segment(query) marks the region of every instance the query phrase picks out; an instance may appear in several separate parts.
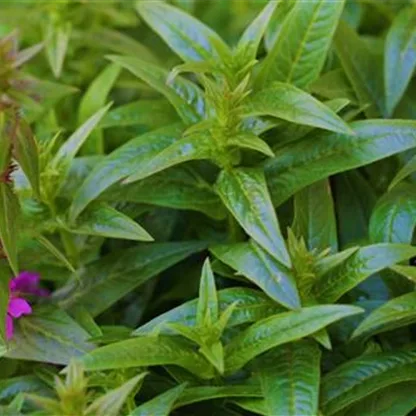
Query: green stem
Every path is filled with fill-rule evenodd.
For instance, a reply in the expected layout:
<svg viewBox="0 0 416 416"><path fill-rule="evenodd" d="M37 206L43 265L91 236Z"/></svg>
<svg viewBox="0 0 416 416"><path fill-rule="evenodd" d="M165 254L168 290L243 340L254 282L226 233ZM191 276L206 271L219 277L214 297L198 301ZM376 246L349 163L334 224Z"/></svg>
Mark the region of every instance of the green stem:
<svg viewBox="0 0 416 416"><path fill-rule="evenodd" d="M65 230L60 230L61 241L62 241L67 256L70 260L76 269L79 264L79 253L72 234Z"/></svg>

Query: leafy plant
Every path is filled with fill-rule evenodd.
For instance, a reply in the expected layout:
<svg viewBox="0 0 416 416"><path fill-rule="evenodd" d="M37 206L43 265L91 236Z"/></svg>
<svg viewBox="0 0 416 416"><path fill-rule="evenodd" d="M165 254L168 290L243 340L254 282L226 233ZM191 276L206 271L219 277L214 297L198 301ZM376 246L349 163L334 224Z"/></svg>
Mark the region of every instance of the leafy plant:
<svg viewBox="0 0 416 416"><path fill-rule="evenodd" d="M416 60L416 6L413 1L337 0L188 1L137 0L100 3L70 0L56 1L3 2L0 6L0 312L0 413L7 415L252 415L409 415L416 407L413 391L416 380L414 343L416 262L415 229L416 113L415 74Z"/></svg>

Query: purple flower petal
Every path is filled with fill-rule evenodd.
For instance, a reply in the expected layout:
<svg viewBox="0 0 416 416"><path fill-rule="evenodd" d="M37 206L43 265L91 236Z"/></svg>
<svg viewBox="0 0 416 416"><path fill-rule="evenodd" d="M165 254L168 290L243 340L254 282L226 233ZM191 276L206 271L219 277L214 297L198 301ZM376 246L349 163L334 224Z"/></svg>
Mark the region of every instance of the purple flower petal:
<svg viewBox="0 0 416 416"><path fill-rule="evenodd" d="M14 328L13 321L12 317L10 315L6 315L6 337L9 341L13 336Z"/></svg>
<svg viewBox="0 0 416 416"><path fill-rule="evenodd" d="M9 301L8 305L8 309L7 311L9 315L15 318L19 318L23 315L31 314L32 313L32 309L30 305L25 299L21 298L11 298Z"/></svg>
<svg viewBox="0 0 416 416"><path fill-rule="evenodd" d="M13 291L29 294L35 294L38 289L40 278L38 274L26 271L21 273L12 280L14 283L14 288L10 289Z"/></svg>

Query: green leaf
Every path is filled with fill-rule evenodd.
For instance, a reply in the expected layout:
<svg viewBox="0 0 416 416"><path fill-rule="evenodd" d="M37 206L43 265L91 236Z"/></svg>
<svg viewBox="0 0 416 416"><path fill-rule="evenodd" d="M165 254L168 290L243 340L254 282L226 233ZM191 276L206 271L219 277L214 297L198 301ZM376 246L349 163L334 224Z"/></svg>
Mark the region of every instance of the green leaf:
<svg viewBox="0 0 416 416"><path fill-rule="evenodd" d="M279 3L278 1L274 2L269 2L246 29L240 39L236 47L236 51L237 57L240 53L244 57L242 62L248 63L256 58L258 49L263 36L267 28L269 22L275 10Z"/></svg>
<svg viewBox="0 0 416 416"><path fill-rule="evenodd" d="M87 415L96 416L115 416L119 415L128 397L134 390L137 384L143 380L148 373L142 373L131 379L119 387L111 390L105 394L99 397L91 403L85 411Z"/></svg>
<svg viewBox="0 0 416 416"><path fill-rule="evenodd" d="M192 210L201 212L210 217L218 220L224 219L226 212L224 207L219 197L213 190L211 185L206 182L192 170L182 166L161 172L149 178L127 185L116 185L105 192L101 199L108 201L131 202L155 205L182 210Z"/></svg>
<svg viewBox="0 0 416 416"><path fill-rule="evenodd" d="M394 265L396 266L391 266L390 268L397 273L416 283L416 269L414 266L410 266Z"/></svg>
<svg viewBox="0 0 416 416"><path fill-rule="evenodd" d="M273 150L277 150L287 145L292 142L294 142L307 137L311 137L313 133L317 133L314 127L301 125L299 124L281 122L277 127L276 136L277 140ZM350 102L346 99L341 98L339 99L329 100L324 102L325 106L329 107L333 112L338 113L346 107Z"/></svg>
<svg viewBox="0 0 416 416"><path fill-rule="evenodd" d="M321 409L324 414L330 416L374 392L388 386L405 381L415 380L416 376L416 353L412 351L394 351L371 355L365 355L349 361L329 373L323 378L321 390Z"/></svg>
<svg viewBox="0 0 416 416"><path fill-rule="evenodd" d="M354 315L362 312L362 309L354 306L340 305L324 305L304 308L299 311L295 311L287 312L272 316L257 322L235 337L226 348L226 372L231 373L241 368L250 360L266 351L283 344L309 336L330 324L348 316Z"/></svg>
<svg viewBox="0 0 416 416"><path fill-rule="evenodd" d="M0 381L0 399L1 401L12 399L20 393L37 392L46 390L46 385L36 376L33 375L29 376L20 376L7 378Z"/></svg>
<svg viewBox="0 0 416 416"><path fill-rule="evenodd" d="M265 50L269 51L273 48L281 32L282 27L285 20L290 11L296 2L292 0L283 0L281 1L277 1L277 7L274 12L270 20L270 22L266 30L264 38Z"/></svg>
<svg viewBox="0 0 416 416"><path fill-rule="evenodd" d="M404 184L385 194L384 194L378 202L371 216L369 229L370 239L374 242L411 243L414 229L416 225L416 185Z"/></svg>
<svg viewBox="0 0 416 416"><path fill-rule="evenodd" d="M159 1L145 2L141 1L136 3L136 7L140 15L180 58L186 62L193 61L209 61L213 59L218 59L222 56L229 57L230 53L229 49L219 36L209 28L195 18L179 9Z"/></svg>
<svg viewBox="0 0 416 416"><path fill-rule="evenodd" d="M295 2L293 7L283 22L278 37L262 65L257 81L263 87L272 81L280 81L290 83L302 88L307 86L318 77L323 67L332 38L343 9L344 1L332 0L311 0L307 2Z"/></svg>
<svg viewBox="0 0 416 416"><path fill-rule="evenodd" d="M379 58L347 23L340 21L334 39L335 47L343 68L358 97L361 106L370 105L364 110L368 117L377 117L386 113L384 103L384 90L381 57Z"/></svg>
<svg viewBox="0 0 416 416"><path fill-rule="evenodd" d="M194 253L200 251L206 247L204 242L173 242L171 243L157 243L146 245L142 245L114 252L87 265L80 276L69 285L62 293L64 297L60 303L62 307L67 308L74 306L83 306L93 316L98 315L131 291L151 278Z"/></svg>
<svg viewBox="0 0 416 416"><path fill-rule="evenodd" d="M31 76L28 76L23 79L28 83L27 85L31 87L27 92L33 97L40 101L32 100L22 103L22 109L26 120L30 123L41 120L42 116L46 116L48 111L55 107L61 99L75 93L79 90L75 87L53 82L40 80Z"/></svg>
<svg viewBox="0 0 416 416"><path fill-rule="evenodd" d="M353 135L354 133L350 128L336 113L307 93L289 84L274 81L271 85L253 94L246 100L242 111L247 116L257 116L266 115L275 117L298 124L306 125L320 128L341 133L349 134Z"/></svg>
<svg viewBox="0 0 416 416"><path fill-rule="evenodd" d="M385 268L412 257L416 255L416 247L404 244L377 244L363 247L362 247L344 261L336 266L320 277L315 286L315 293L320 301L326 303L331 303L336 301L343 295L373 274Z"/></svg>
<svg viewBox="0 0 416 416"><path fill-rule="evenodd" d="M318 277L320 277L324 275L344 262L355 253L359 250L359 246L355 246L342 251L322 258L318 260L315 264L315 270Z"/></svg>
<svg viewBox="0 0 416 416"><path fill-rule="evenodd" d="M175 365L186 369L192 373L203 379L209 379L213 377L213 370L209 363L191 347L188 342L176 337L168 336L148 337L139 337L115 343L96 349L89 354L83 356L82 361L87 371L92 371L138 367L160 365Z"/></svg>
<svg viewBox="0 0 416 416"><path fill-rule="evenodd" d="M416 146L416 122L401 120L365 120L351 123L355 136L326 133L316 134L313 140L306 139L297 142L291 143L275 152L276 156L266 162L266 175L274 204L278 206L299 190L312 183L338 173L356 168L404 151Z"/></svg>
<svg viewBox="0 0 416 416"><path fill-rule="evenodd" d="M315 250L320 252L330 247L334 253L338 249L337 235L337 227L334 208L334 204L330 184L328 180L322 180L303 189L295 195L294 204L294 218L293 229L297 235L304 238L310 251Z"/></svg>
<svg viewBox="0 0 416 416"><path fill-rule="evenodd" d="M187 384L183 383L161 394L139 406L128 415L131 416L149 416L153 415L162 416L169 416L175 404L179 398L183 393Z"/></svg>
<svg viewBox="0 0 416 416"><path fill-rule="evenodd" d="M0 237L2 248L15 275L17 275L19 271L18 262L17 244L18 234L18 218L20 210L18 199L10 187L8 183L0 183Z"/></svg>
<svg viewBox="0 0 416 416"><path fill-rule="evenodd" d="M68 47L69 42L71 35L72 26L70 22L65 22L65 23L58 25L50 23L47 29L45 34L46 40L46 53L48 60L50 66L56 79L59 78L61 75L64 62Z"/></svg>
<svg viewBox="0 0 416 416"><path fill-rule="evenodd" d="M77 221L69 230L71 233L80 234L101 236L109 238L116 238L140 241L153 241L153 238L142 227L129 217L123 214L110 206L104 204L88 207L78 218Z"/></svg>
<svg viewBox="0 0 416 416"><path fill-rule="evenodd" d="M50 168L54 171L60 172L61 176L61 182L64 181L68 173L72 162L76 155L91 133L97 126L112 104L110 104L99 110L80 126L65 142L60 148L50 163Z"/></svg>
<svg viewBox="0 0 416 416"><path fill-rule="evenodd" d="M118 107L107 113L100 124L100 128L105 128L133 126L142 126L147 129L150 130L170 124L177 121L177 116L170 103L163 99L156 99L152 100L140 99L139 101L135 101Z"/></svg>
<svg viewBox="0 0 416 416"><path fill-rule="evenodd" d="M262 171L257 169L243 168L238 168L229 171L223 170L218 177L216 184L216 189L220 197L227 208L233 215L246 232L261 246L277 259L285 265L289 267L291 266L290 258L282 235L280 229L277 217L272 204L265 179Z"/></svg>
<svg viewBox="0 0 416 416"><path fill-rule="evenodd" d="M411 8L404 8L395 18L387 35L385 44L384 65L384 73L387 115L391 115L404 93L408 85L416 67L416 5Z"/></svg>
<svg viewBox="0 0 416 416"><path fill-rule="evenodd" d="M137 168L143 161L148 160L159 153L163 149L180 139L183 128L181 124L175 124L145 134L135 138L117 149L96 166L75 195L70 211L70 222L74 221L79 214L84 210L86 206L112 185L135 172Z"/></svg>
<svg viewBox="0 0 416 416"><path fill-rule="evenodd" d="M283 311L283 308L277 305L261 292L249 288L237 287L218 291L219 312L221 314L234 303L238 301L226 326L231 327L246 323L253 322ZM197 298L158 316L134 331L132 335L140 335L155 332L163 334L173 334L167 325L170 323L180 323L192 327L196 326Z"/></svg>
<svg viewBox="0 0 416 416"><path fill-rule="evenodd" d="M266 155L266 156L273 157L274 155L273 151L272 151L267 143L254 134L246 132L248 133L242 133L232 137L228 140L227 144L231 146L235 146L240 148L244 148L252 150L257 151Z"/></svg>
<svg viewBox="0 0 416 416"><path fill-rule="evenodd" d="M402 180L416 171L416 155L415 155L403 166L396 175L391 182L389 186L389 190L392 190L392 188L398 185Z"/></svg>
<svg viewBox="0 0 416 416"><path fill-rule="evenodd" d="M388 301L384 304L372 312L361 322L352 335L352 338L364 337L367 338L376 334L392 330L401 327L413 324L416 320L416 292L412 292Z"/></svg>
<svg viewBox="0 0 416 416"><path fill-rule="evenodd" d="M337 99L341 97L348 99L352 103L357 103L357 98L353 88L345 74L343 70L339 68L328 72L324 74L318 79L310 85L311 92L318 95L328 99Z"/></svg>
<svg viewBox="0 0 416 416"><path fill-rule="evenodd" d="M144 81L160 93L164 95L176 110L185 124L195 123L201 120L205 114L205 101L201 89L194 83L176 75L173 81L167 83L169 72L157 66L133 57L117 56L108 56L109 59L125 68Z"/></svg>
<svg viewBox="0 0 416 416"><path fill-rule="evenodd" d="M173 143L168 148L161 149L160 153L151 156L151 158L143 160L141 165L136 168L135 172L124 180L123 183L131 183L145 178L170 167L187 161L213 158L215 154L211 134L206 132L195 132L197 133L185 137Z"/></svg>
<svg viewBox="0 0 416 416"><path fill-rule="evenodd" d="M73 266L64 254L51 242L45 237L41 235L40 235L36 237L36 240L40 243L52 254L64 265L71 271L75 273L75 270Z"/></svg>
<svg viewBox="0 0 416 416"><path fill-rule="evenodd" d="M91 117L95 113L104 106L108 95L119 75L121 70L121 66L117 64L110 64L98 75L90 85L83 97L80 104L78 118L80 124L83 123ZM90 154L104 154L104 145L102 133L100 130L94 130L88 140L83 146L83 153Z"/></svg>
<svg viewBox="0 0 416 416"><path fill-rule="evenodd" d="M0 357L5 353L6 347L6 333L5 328L6 316L9 300L9 288L10 270L6 262L0 259L0 320ZM0 382L0 400L3 400L2 396L1 381Z"/></svg>
<svg viewBox="0 0 416 416"><path fill-rule="evenodd" d="M256 385L228 385L226 386L211 386L191 387L186 389L175 406L175 408L185 406L203 401L232 397L261 397L261 393L260 388Z"/></svg>
<svg viewBox="0 0 416 416"><path fill-rule="evenodd" d="M122 32L108 28L102 27L95 29L91 27L86 27L86 30L74 30L73 37L80 40L83 44L87 43L95 48L99 48L103 50L126 55L139 57L147 62L157 62L157 59L151 50L132 37L129 36Z"/></svg>
<svg viewBox="0 0 416 416"><path fill-rule="evenodd" d="M17 130L13 142L13 155L25 174L30 183L34 193L40 199L40 183L39 160L39 152L37 143L29 126L24 120L16 120L17 126Z"/></svg>
<svg viewBox="0 0 416 416"><path fill-rule="evenodd" d="M290 270L283 266L265 251L257 244L251 240L250 242L225 245L215 246L210 249L216 257L236 270L262 289L270 298L290 309L297 309L301 307L295 280Z"/></svg>
<svg viewBox="0 0 416 416"><path fill-rule="evenodd" d="M318 415L318 408L320 373L320 352L319 348L315 342L303 340L295 343L290 343L272 350L261 358L258 373L265 401L266 412L270 415L277 415L279 414L287 416L308 415Z"/></svg>
<svg viewBox="0 0 416 416"><path fill-rule="evenodd" d="M416 406L416 397L414 393L416 386L416 382L410 382L398 383L377 391L349 407L343 412L343 416L355 416L359 414L361 416L408 416Z"/></svg>
<svg viewBox="0 0 416 416"><path fill-rule="evenodd" d="M234 404L243 409L253 413L258 414L265 416L270 416L267 412L266 404L264 399L252 398L239 398L237 399L233 399L229 401Z"/></svg>
<svg viewBox="0 0 416 416"><path fill-rule="evenodd" d="M9 349L5 357L9 358L44 362L47 363L64 365L68 364L71 358L78 358L94 348L94 345L88 342L89 334L85 331L62 310L51 306L45 307L38 307L32 315L22 317L15 321L15 328L13 337L9 344Z"/></svg>
<svg viewBox="0 0 416 416"><path fill-rule="evenodd" d="M209 258L207 258L204 263L202 270L200 285L199 290L199 295L196 320L198 326L209 327L217 321L219 316L218 300L214 276L210 263Z"/></svg>

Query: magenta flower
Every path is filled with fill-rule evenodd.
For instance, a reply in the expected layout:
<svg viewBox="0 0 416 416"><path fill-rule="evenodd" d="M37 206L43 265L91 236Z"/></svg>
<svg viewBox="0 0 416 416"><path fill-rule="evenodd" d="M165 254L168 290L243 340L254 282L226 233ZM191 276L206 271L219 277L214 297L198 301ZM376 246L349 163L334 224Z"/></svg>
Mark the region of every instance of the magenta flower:
<svg viewBox="0 0 416 416"><path fill-rule="evenodd" d="M39 288L39 283L40 277L38 274L29 272L22 272L9 282L9 288L10 294L6 318L6 335L7 339L12 339L14 327L13 319L18 318L24 315L28 315L32 313L32 309L28 301L23 297L28 296L48 296L49 292L45 289Z"/></svg>

